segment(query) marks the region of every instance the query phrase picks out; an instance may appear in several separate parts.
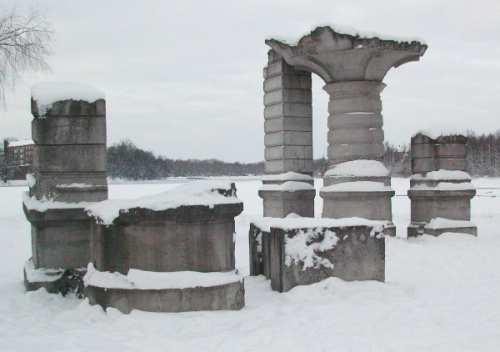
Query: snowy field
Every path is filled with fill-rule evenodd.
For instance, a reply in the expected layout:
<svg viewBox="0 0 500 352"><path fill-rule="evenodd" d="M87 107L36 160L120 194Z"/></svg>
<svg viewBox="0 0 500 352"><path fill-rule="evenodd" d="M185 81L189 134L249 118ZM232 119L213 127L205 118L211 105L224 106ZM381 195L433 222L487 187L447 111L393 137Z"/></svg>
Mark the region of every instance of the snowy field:
<svg viewBox="0 0 500 352"><path fill-rule="evenodd" d="M240 311L172 313L150 313L135 311L126 316L113 309L103 310L76 298L50 295L42 290L25 294L22 283L22 268L31 251L29 224L22 213L21 196L26 186L0 187L0 351L219 351L495 351L500 349L500 179L475 179L479 195L473 201L473 220L478 226L479 238L463 235L446 235L436 238L426 236L416 239L387 238L386 243L386 283L372 282L346 282L333 278L314 285L298 287L285 294L270 291L269 282L259 277L246 277L246 307ZM237 180L238 195L244 201L245 211L237 220L237 241L236 246L237 268L248 275L248 256L247 235L249 218L262 214L262 206L257 194L260 181L249 178ZM398 228L398 236L404 237L409 220L410 204L406 194L409 180L394 178L392 183L398 195L393 200L394 221ZM110 198L129 198L156 193L174 187L176 182L137 184L116 183L110 186ZM320 214L321 198L317 197L317 210Z"/></svg>

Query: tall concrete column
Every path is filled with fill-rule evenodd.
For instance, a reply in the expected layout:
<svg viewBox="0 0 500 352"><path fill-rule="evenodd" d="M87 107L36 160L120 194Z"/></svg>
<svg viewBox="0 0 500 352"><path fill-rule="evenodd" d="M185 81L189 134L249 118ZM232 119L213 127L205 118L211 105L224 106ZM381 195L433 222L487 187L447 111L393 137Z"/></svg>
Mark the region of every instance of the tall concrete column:
<svg viewBox="0 0 500 352"><path fill-rule="evenodd" d="M316 73L327 83L324 88L330 96L329 109L328 155L329 169L324 176L324 187L320 194L324 199L323 216L336 218L341 217L363 217L371 219L392 221L391 198L394 193L390 188L390 177L389 172L380 161L384 151L380 93L386 85L382 81L389 69L411 61L417 61L425 53L427 46L415 41L409 42L400 42L372 37L339 33L329 27L318 27L309 34L301 38L295 46L273 39L265 42L294 68Z"/></svg>
<svg viewBox="0 0 500 352"><path fill-rule="evenodd" d="M268 64L264 70L264 86L265 169L266 175L263 180L263 186L258 195L263 199L264 217L284 217L291 213L295 213L302 216L314 216L314 198L315 194L312 175L313 169L312 124L311 72L296 69L286 63L273 49L268 52Z"/></svg>

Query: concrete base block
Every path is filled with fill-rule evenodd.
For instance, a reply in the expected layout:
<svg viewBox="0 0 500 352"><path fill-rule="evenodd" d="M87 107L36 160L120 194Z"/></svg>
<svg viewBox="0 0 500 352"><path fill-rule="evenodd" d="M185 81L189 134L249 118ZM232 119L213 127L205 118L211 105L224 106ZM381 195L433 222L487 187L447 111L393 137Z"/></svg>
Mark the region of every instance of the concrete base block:
<svg viewBox="0 0 500 352"><path fill-rule="evenodd" d="M47 268L70 269L86 267L90 259L89 247L91 219L89 218L84 209L49 209L43 212L28 209L23 205L24 212L28 220L31 224L33 264L35 268Z"/></svg>
<svg viewBox="0 0 500 352"><path fill-rule="evenodd" d="M25 291L34 291L44 287L47 292L65 295L70 292L74 292L81 298L83 291L83 277L86 271L84 268L72 269L62 270L64 269L35 269L35 268L31 259L26 262L23 271Z"/></svg>
<svg viewBox="0 0 500 352"><path fill-rule="evenodd" d="M407 237L409 238L421 236L425 234L435 236L439 236L444 233L454 233L469 234L477 237L477 226L452 227L444 227L436 229L437 228L426 228L425 224L412 224L408 226L407 231Z"/></svg>
<svg viewBox="0 0 500 352"><path fill-rule="evenodd" d="M107 288L92 286L85 287L85 294L92 305L98 304L105 309L109 307L115 308L126 314L135 309L137 310L153 312L175 312L198 311L231 310L241 310L244 306L244 282L242 280L222 285L176 289L127 289Z"/></svg>
<svg viewBox="0 0 500 352"><path fill-rule="evenodd" d="M292 213L296 214L303 217L314 217L314 206L315 190L283 191L278 191L260 190L259 195L263 200L263 205L264 217L275 217L282 218Z"/></svg>
<svg viewBox="0 0 500 352"><path fill-rule="evenodd" d="M334 232L338 240L335 246L331 249L323 251L314 251L319 259L314 265L306 265L304 261L290 258L296 248L288 248L289 244L295 237L304 235L301 229L286 230L271 228L270 244L271 248L270 266L271 272L271 289L281 292L285 292L298 285L305 285L315 283L329 277L337 277L348 281L355 280L370 280L385 281L385 242L383 234L373 234L373 228L361 226L343 228L321 229L314 229L307 245L308 246L324 241L327 231Z"/></svg>
<svg viewBox="0 0 500 352"><path fill-rule="evenodd" d="M325 192L321 191L319 195L324 199L323 212L322 216L326 218L340 218L359 217L374 220L381 220L392 221L392 212L391 197L396 193L393 191L362 192L339 192L331 191Z"/></svg>

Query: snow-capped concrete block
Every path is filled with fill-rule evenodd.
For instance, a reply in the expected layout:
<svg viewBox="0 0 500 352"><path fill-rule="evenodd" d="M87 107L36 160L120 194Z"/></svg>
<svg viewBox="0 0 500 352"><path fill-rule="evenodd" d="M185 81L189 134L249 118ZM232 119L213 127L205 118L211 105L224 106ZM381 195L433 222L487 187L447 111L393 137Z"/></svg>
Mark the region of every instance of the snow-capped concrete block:
<svg viewBox="0 0 500 352"><path fill-rule="evenodd" d="M250 275L263 275L270 279L273 290L284 292L298 285L311 284L332 276L341 278L345 280L374 280L385 281L385 245L384 234L393 231L393 226L387 222L372 221L358 218L342 219L329 219L303 218L294 216L283 219L263 218L251 222L249 236L250 262Z"/></svg>

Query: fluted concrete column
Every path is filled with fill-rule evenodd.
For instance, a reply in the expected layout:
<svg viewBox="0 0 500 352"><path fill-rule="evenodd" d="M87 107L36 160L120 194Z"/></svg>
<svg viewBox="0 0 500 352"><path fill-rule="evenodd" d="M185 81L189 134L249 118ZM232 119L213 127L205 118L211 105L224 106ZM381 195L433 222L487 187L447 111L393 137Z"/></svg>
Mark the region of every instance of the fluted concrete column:
<svg viewBox="0 0 500 352"><path fill-rule="evenodd" d="M382 107L380 93L385 87L385 83L370 81L351 81L326 84L323 89L329 94L328 115L328 158L331 167L342 162L361 159L381 160L384 152L384 137L382 117L381 113Z"/></svg>

